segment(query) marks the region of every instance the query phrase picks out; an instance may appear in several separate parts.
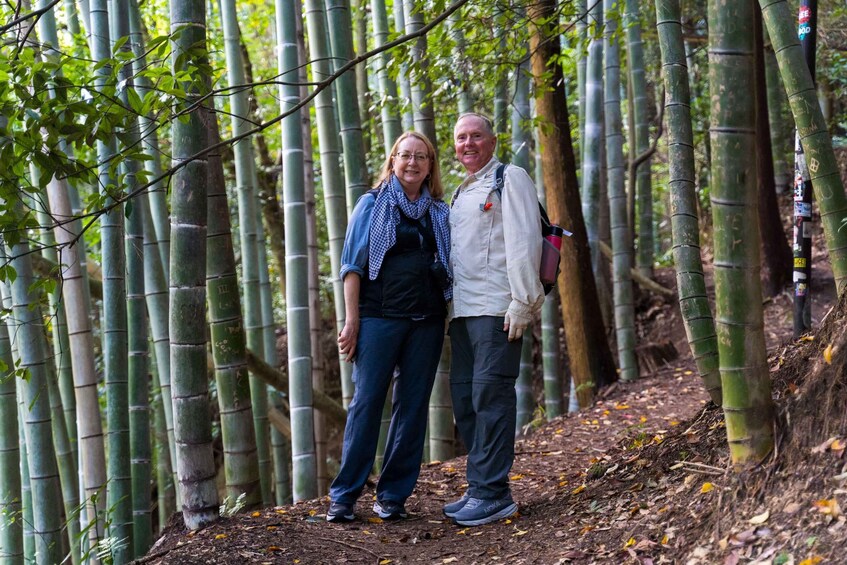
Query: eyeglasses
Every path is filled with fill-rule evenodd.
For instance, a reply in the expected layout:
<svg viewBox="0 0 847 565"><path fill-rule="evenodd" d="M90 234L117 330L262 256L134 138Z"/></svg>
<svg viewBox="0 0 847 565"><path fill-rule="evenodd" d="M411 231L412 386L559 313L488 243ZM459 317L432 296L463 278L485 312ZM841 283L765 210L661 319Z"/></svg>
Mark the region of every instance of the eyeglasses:
<svg viewBox="0 0 847 565"><path fill-rule="evenodd" d="M414 159L417 162L425 162L429 159L429 155L418 153L414 154L409 152L399 152L394 155L397 159L403 162L408 162Z"/></svg>

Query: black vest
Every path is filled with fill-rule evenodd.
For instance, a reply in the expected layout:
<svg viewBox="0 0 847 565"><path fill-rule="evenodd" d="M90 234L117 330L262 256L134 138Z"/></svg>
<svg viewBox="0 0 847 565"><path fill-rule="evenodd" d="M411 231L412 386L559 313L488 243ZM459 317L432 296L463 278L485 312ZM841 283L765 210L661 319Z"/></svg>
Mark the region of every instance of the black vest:
<svg viewBox="0 0 847 565"><path fill-rule="evenodd" d="M400 211L400 222L396 228L396 242L386 253L379 274L375 280L370 280L366 273L361 279L360 298L359 304L361 317L407 317L414 318L446 316L446 304L443 294L430 272L430 268L434 260L436 251L436 241L432 222L428 213L418 220L409 219Z"/></svg>

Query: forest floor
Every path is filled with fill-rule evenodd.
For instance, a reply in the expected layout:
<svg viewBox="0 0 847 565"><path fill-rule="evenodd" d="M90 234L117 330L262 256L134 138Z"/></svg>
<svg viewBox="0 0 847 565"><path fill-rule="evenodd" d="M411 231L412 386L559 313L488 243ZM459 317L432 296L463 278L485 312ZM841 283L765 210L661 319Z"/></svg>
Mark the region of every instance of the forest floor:
<svg viewBox="0 0 847 565"><path fill-rule="evenodd" d="M407 502L408 520L383 522L372 513L373 485L369 485L356 506L357 521L342 526L325 522L328 498L237 514L196 532L186 531L178 514L151 551L139 563L367 563L383 565L409 563L533 563L734 564L809 565L845 562L847 483L844 454L847 443L847 407L844 400L824 402L836 389L846 396L844 305L822 325L821 320L835 303L833 277L822 259L814 262L813 317L816 334L797 341L791 339L792 298L788 291L765 303L765 330L778 413L776 454L758 468L731 472L722 410L709 403L691 359L676 303L645 297L639 313L640 344L673 342L680 356L633 383L619 383L603 391L591 408L544 423L520 439L510 481L520 513L508 520L477 528L456 527L441 515L442 505L458 497L465 489L465 457L424 464L416 490ZM675 286L670 270L660 270L656 278L667 287Z"/></svg>

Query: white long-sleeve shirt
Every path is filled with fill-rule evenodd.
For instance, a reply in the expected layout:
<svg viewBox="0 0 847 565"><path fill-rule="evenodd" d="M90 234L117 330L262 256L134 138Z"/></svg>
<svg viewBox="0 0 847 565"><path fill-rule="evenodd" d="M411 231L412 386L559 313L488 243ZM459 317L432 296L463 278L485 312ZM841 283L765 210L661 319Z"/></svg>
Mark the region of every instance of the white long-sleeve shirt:
<svg viewBox="0 0 847 565"><path fill-rule="evenodd" d="M535 186L527 173L523 168L512 165L506 166L501 200L494 189L495 173L500 162L493 157L483 168L467 177L457 189L451 208L450 217L452 247L450 260L453 276L453 288L452 317L491 316L503 316L507 311L526 318L533 318L545 300L539 274L542 248L541 223Z"/></svg>

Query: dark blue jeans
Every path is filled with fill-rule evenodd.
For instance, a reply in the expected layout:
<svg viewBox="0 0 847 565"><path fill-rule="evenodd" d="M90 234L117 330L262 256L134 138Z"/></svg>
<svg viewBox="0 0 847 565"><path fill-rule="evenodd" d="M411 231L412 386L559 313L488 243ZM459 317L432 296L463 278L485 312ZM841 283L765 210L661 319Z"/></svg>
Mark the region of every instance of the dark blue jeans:
<svg viewBox="0 0 847 565"><path fill-rule="evenodd" d="M500 499L510 494L508 475L514 460L516 409L515 383L519 372L522 339L509 342L507 332L503 332L503 316L456 317L450 324L452 359L450 379L454 414L459 433L468 451L467 468L468 492L471 497L486 499Z"/></svg>
<svg viewBox="0 0 847 565"><path fill-rule="evenodd" d="M419 475L427 426L428 404L444 338L444 319L440 318L416 321L406 318L361 318L353 374L355 389L353 398L349 406L343 446L341 468L330 488L331 501L353 504L361 493L374 463L382 411L395 366L399 369L393 392L393 406L382 471L377 486L378 500L404 503L413 490Z"/></svg>

